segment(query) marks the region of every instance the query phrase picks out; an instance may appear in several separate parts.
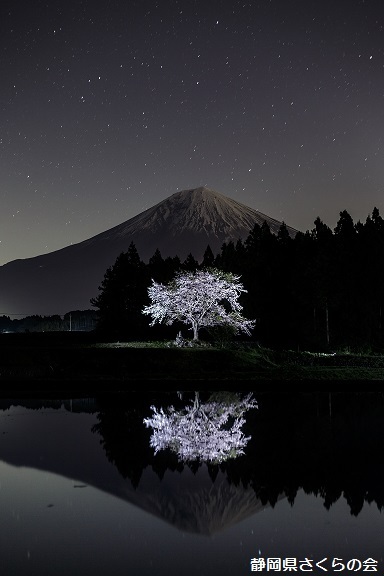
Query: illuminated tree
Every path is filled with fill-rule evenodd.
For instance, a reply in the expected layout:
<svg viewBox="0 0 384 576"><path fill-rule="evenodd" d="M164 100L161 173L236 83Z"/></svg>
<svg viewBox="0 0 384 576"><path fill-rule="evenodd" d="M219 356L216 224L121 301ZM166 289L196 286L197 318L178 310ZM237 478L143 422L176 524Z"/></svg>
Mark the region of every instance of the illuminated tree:
<svg viewBox="0 0 384 576"><path fill-rule="evenodd" d="M190 326L189 330L193 330L193 339L198 340L199 329L203 327L225 326L232 329L235 334L241 331L250 335L256 321L244 319L241 313L242 307L237 300L243 292L247 292L239 281L239 276L213 269L179 272L173 280L167 285L159 284L152 280L152 285L147 290L152 303L144 307L141 313L152 316L151 327L157 322L172 325L176 320Z"/></svg>
<svg viewBox="0 0 384 576"><path fill-rule="evenodd" d="M245 421L243 413L252 408L257 408L257 403L249 392L243 399L239 394L233 394L228 398L211 398L206 404L200 401L199 393L195 391L195 397L192 404L179 411L175 410L174 406L169 406L166 410L152 406L153 416L143 420L147 428L152 427L153 431L150 442L156 453L161 450L168 449L176 453L180 461L208 461L214 463L219 463L244 453L244 448L250 439L244 435L241 429Z"/></svg>

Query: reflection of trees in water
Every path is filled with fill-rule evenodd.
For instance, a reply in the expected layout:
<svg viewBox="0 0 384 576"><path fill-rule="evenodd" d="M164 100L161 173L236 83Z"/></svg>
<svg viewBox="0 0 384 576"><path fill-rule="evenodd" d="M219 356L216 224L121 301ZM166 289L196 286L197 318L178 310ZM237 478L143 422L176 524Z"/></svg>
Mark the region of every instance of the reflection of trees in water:
<svg viewBox="0 0 384 576"><path fill-rule="evenodd" d="M100 403L100 410L97 415L98 424L94 425L92 431L100 435L100 441L105 451L108 460L114 464L124 478L129 478L134 486L138 485L143 471L151 456L151 450L143 437L142 413L147 407L147 401L139 395L132 394L130 398L104 398Z"/></svg>
<svg viewBox="0 0 384 576"><path fill-rule="evenodd" d="M382 458L384 446L384 395L380 393L336 393L331 395L319 393L297 394L254 394L260 409L250 412L244 425L244 435L252 437L247 446L246 455L215 465L207 465L209 475L213 483L218 473L225 473L228 482L245 489L251 487L262 503L274 506L282 494L293 504L297 493L301 489L322 499L327 510L341 498L345 498L353 515L358 515L365 503L375 503L380 511L384 506L384 462ZM146 395L134 394L114 400L100 400L99 422L94 429L101 435L101 442L109 460L113 462L123 476L130 479L134 486L138 486L143 470L150 465L161 480L167 470L180 471L186 466L196 474L200 466L199 462L179 463L176 455L169 452L160 452L155 456L150 445L150 432L143 424L143 418L147 416L150 404L165 405L172 403L178 408L175 394L165 393ZM186 403L179 401L179 409Z"/></svg>
<svg viewBox="0 0 384 576"><path fill-rule="evenodd" d="M245 422L244 413L253 408L257 408L257 403L250 392L243 396L238 393L213 393L206 402L201 400L199 392L195 391L194 400L178 411L172 404L165 408L152 405L151 409L154 415L143 419L145 426L153 429L150 440L150 444L154 449L155 456L160 450L169 449L175 453L181 462L197 461L217 464L244 454L244 449L251 437L243 434L242 427Z"/></svg>
<svg viewBox="0 0 384 576"><path fill-rule="evenodd" d="M240 459L237 466L228 465L227 472L230 481L251 483L262 500L269 500L283 491L293 503L296 492L302 488L306 493L315 495L323 500L325 508L329 509L341 496L345 498L353 515L358 515L365 503L375 502L381 511L384 503L384 464L381 458L384 446L384 396L380 394L314 394L289 396L261 395L259 402L256 441L250 441L246 459Z"/></svg>

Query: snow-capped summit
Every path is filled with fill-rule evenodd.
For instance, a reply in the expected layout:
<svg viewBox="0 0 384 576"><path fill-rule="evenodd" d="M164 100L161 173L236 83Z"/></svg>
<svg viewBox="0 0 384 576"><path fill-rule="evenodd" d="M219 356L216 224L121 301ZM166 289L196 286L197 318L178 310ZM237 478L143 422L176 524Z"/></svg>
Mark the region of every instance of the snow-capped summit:
<svg viewBox="0 0 384 576"><path fill-rule="evenodd" d="M215 254L219 252L223 243L246 239L255 223L267 222L272 232L277 233L281 225L279 221L206 187L198 187L177 192L150 208L122 223L85 241L36 257L12 261L0 267L0 294L2 310L8 315L18 314L25 315L37 314L41 315L62 314L71 310L90 309L90 299L98 294L98 288L108 267L113 265L118 255L128 249L130 242L134 243L143 261L147 262L158 248L163 257L178 255L182 261L191 253L197 260L201 260L208 243ZM295 229L287 227L292 237L297 233Z"/></svg>
<svg viewBox="0 0 384 576"><path fill-rule="evenodd" d="M191 251L197 260L201 260L208 243L214 253L218 253L223 243L240 239L244 240L256 222L261 225L266 220L272 232L277 233L281 223L277 220L206 187L200 187L176 192L164 200L129 220L91 239L87 243L98 242L102 239L116 242L128 238L134 242L143 260L148 261L158 247L163 257L177 255L183 260ZM297 231L288 227L290 233L293 237Z"/></svg>

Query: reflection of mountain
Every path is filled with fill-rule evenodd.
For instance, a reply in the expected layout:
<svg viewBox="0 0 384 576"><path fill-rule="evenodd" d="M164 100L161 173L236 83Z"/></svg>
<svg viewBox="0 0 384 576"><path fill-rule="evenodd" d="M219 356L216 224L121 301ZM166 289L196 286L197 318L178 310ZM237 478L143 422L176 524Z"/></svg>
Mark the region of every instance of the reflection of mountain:
<svg viewBox="0 0 384 576"><path fill-rule="evenodd" d="M150 467L144 471L138 487L135 491L129 493L129 500L134 504L170 523L182 531L210 535L236 524L269 506L262 503L250 486L244 488L242 484L236 485L229 482L226 473L220 470L213 482L209 474L207 464L202 464L194 474L187 466L180 472L167 470L161 480ZM285 496L281 495L278 500Z"/></svg>
<svg viewBox="0 0 384 576"><path fill-rule="evenodd" d="M252 488L262 503L274 505L283 493L293 505L299 489L320 496L327 510L341 498L346 498L352 514L357 516L365 504L375 502L379 509L384 508L384 463L381 458L384 447L384 396L380 393L290 393L273 394L252 392L259 405L259 410L249 412L244 432L252 437L246 448L246 456L227 462L219 467L224 470L229 484ZM160 452L155 458L149 447L150 433L142 429L143 417L150 415L149 405L168 406L172 395L154 400L140 401L140 396L134 401L130 398L114 406L112 402L101 406L97 428L102 438L103 446L109 460L114 463L124 477L129 477L138 489L145 469L150 465L162 479L171 467L178 469L177 456ZM356 464L367 461L375 462L374 468ZM172 402L178 410L175 398Z"/></svg>
<svg viewBox="0 0 384 576"><path fill-rule="evenodd" d="M207 468L204 464L194 473L187 467L181 470L167 470L162 479L149 466L144 470L137 488L108 461L100 447L99 437L91 432L95 419L95 415L69 413L64 408L57 410L47 409L31 410L20 407L13 407L0 414L0 460L15 466L44 470L72 479L74 488L92 486L125 500L166 521L181 530L195 533L210 534L235 524L261 510L265 507L256 496L253 489L229 483L225 473L220 470L213 482Z"/></svg>
<svg viewBox="0 0 384 576"><path fill-rule="evenodd" d="M259 406L258 411L250 411L245 432L252 435L244 456L219 466L182 466L174 454L163 452L155 456L149 445L150 432L143 426L143 417L150 415L150 404L167 406L172 402L178 408L176 393L134 393L97 400L98 413L70 413L68 409L38 408L36 403L33 410L15 406L0 413L0 459L9 464L46 470L74 480L74 485L90 485L131 503L183 530L210 534L223 529L277 502L284 497L293 505L299 490L320 497L327 510L341 499L345 499L353 515L358 516L365 505L374 503L380 511L384 507L384 463L381 457L384 450L384 395L371 393L349 394L254 394Z"/></svg>

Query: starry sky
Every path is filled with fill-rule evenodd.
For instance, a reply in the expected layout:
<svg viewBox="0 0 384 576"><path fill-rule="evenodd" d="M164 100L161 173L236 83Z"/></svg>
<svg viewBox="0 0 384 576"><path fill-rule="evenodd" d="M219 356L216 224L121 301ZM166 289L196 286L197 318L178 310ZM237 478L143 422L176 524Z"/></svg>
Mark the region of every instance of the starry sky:
<svg viewBox="0 0 384 576"><path fill-rule="evenodd" d="M347 210L355 221L364 221L376 206L384 216L384 12L381 0L228 0L27 0L2 0L0 14L0 263L50 252L88 238L125 221L180 190L205 185L300 230L311 230L317 215L333 229L342 210Z"/></svg>

